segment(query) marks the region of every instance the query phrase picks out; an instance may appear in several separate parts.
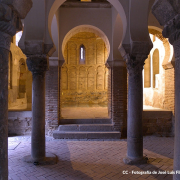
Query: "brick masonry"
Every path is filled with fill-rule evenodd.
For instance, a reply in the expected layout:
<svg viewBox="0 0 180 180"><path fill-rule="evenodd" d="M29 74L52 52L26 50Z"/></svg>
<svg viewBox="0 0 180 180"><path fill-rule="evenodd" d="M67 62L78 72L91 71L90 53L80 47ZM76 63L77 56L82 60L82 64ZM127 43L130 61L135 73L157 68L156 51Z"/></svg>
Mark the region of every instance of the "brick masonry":
<svg viewBox="0 0 180 180"><path fill-rule="evenodd" d="M164 105L165 109L172 111L174 115L175 103L175 72L174 68L169 69L165 70L165 100Z"/></svg>
<svg viewBox="0 0 180 180"><path fill-rule="evenodd" d="M143 135L154 135L162 137L169 137L174 136L173 127L173 123L172 118L173 120L173 115L172 111L143 111Z"/></svg>
<svg viewBox="0 0 180 180"><path fill-rule="evenodd" d="M112 108L111 112L112 116L112 120L114 124L114 130L122 132L122 136L126 136L127 130L127 72L126 67L119 66L115 65L113 65L112 68L112 84L111 88L112 94Z"/></svg>
<svg viewBox="0 0 180 180"><path fill-rule="evenodd" d="M53 130L58 126L59 122L59 75L58 66L50 66L49 69L50 70L46 72L46 89L45 102L46 102L45 106L45 110L46 130L46 134L51 135Z"/></svg>

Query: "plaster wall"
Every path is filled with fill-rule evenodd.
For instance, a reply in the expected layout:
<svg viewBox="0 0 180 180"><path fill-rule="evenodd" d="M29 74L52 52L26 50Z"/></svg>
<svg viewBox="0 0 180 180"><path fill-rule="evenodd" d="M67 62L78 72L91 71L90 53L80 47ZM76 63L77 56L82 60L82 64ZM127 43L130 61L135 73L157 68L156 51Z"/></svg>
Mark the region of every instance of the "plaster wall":
<svg viewBox="0 0 180 180"><path fill-rule="evenodd" d="M59 38L58 31L57 20L55 15L54 14L52 21L51 29L51 33L54 45L55 45L56 49L56 50L52 55L51 57L58 57L58 36Z"/></svg>
<svg viewBox="0 0 180 180"><path fill-rule="evenodd" d="M120 42L122 41L123 31L122 26L122 22L121 18L119 14L117 14L115 18L114 28L113 37L113 60L121 60L123 59L118 49L119 45L120 47Z"/></svg>
<svg viewBox="0 0 180 180"><path fill-rule="evenodd" d="M58 23L59 33L59 59L61 60L65 59L63 58L63 54L61 48L63 40L66 34L72 29L77 26L82 25L91 25L96 27L103 31L107 37L110 43L110 47L112 47L112 13L111 8L85 8L68 8L62 7L64 8L59 8L56 14L57 19ZM112 51L110 51L110 54L108 60L112 60Z"/></svg>

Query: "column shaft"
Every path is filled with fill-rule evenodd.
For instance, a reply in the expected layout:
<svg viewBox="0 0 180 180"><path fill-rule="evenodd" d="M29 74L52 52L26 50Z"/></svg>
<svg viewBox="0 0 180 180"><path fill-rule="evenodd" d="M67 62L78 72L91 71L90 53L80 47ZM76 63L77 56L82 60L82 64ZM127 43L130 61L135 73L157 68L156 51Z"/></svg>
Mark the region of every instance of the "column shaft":
<svg viewBox="0 0 180 180"><path fill-rule="evenodd" d="M134 75L129 75L128 80L128 114L127 127L128 125L127 132L127 157L133 160L143 159L143 142L142 123L142 119L143 103L142 74L142 72L140 72L135 78Z"/></svg>
<svg viewBox="0 0 180 180"><path fill-rule="evenodd" d="M31 149L32 153L31 151L32 158L36 161L37 159L37 161L42 159L45 158L45 72L37 73L33 72L32 92L32 120L33 118L32 125L32 132Z"/></svg>
<svg viewBox="0 0 180 180"><path fill-rule="evenodd" d="M3 48L0 48L0 180L7 180L8 178L8 61L9 51Z"/></svg>
<svg viewBox="0 0 180 180"><path fill-rule="evenodd" d="M142 164L147 163L147 158L143 158L143 139L142 122L143 102L143 89L142 76L142 72L144 64L145 59L147 58L147 54L140 54L140 53L133 56L129 56L127 55L126 61L128 73L129 74L128 79L128 108L127 129L127 157L123 159L126 164Z"/></svg>
<svg viewBox="0 0 180 180"><path fill-rule="evenodd" d="M175 174L173 175L173 179L175 180L179 180L180 178L180 52L179 47L180 41L178 41L174 43L175 59L175 131L174 148L174 168ZM175 172L177 171L178 173Z"/></svg>

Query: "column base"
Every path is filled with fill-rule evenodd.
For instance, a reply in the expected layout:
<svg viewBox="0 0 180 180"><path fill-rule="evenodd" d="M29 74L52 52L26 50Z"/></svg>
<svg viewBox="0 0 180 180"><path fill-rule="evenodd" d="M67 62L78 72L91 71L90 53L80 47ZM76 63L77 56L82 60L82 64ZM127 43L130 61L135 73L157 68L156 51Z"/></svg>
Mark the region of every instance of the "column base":
<svg viewBox="0 0 180 180"><path fill-rule="evenodd" d="M38 160L38 161L32 158L31 155L25 156L23 159L23 161L29 163L33 163L35 165L52 165L57 164L57 161L58 159L56 155L51 153L46 153L46 157L44 159Z"/></svg>
<svg viewBox="0 0 180 180"><path fill-rule="evenodd" d="M143 159L139 159L133 160L127 157L125 157L124 159L123 157L123 162L128 165L134 165L143 164L147 164L148 160L148 158L146 157L141 158Z"/></svg>

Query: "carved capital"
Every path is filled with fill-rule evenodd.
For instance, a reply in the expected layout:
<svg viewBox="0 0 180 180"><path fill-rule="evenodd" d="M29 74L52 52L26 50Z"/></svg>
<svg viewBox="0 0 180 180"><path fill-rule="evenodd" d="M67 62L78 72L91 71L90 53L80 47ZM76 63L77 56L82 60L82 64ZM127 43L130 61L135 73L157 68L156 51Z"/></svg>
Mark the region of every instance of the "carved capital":
<svg viewBox="0 0 180 180"><path fill-rule="evenodd" d="M16 12L19 17L19 18L24 19L29 11L30 11L31 8L33 3L32 4L32 0L0 0L0 2L8 5L12 7L15 12Z"/></svg>
<svg viewBox="0 0 180 180"><path fill-rule="evenodd" d="M175 5L172 0L156 0L152 7L152 13L156 18L162 27L163 26L166 24L172 19L176 16L177 12L176 13L175 9L174 5Z"/></svg>
<svg viewBox="0 0 180 180"><path fill-rule="evenodd" d="M49 68L49 60L47 56L45 55L30 55L32 56L28 56L27 59L27 64L29 71L31 71L33 73L37 74L41 74L48 70Z"/></svg>
<svg viewBox="0 0 180 180"><path fill-rule="evenodd" d="M22 25L20 20L16 12L9 6L3 3L0 3L0 31L7 34L11 36L14 36L16 33L16 31L22 29Z"/></svg>
<svg viewBox="0 0 180 180"><path fill-rule="evenodd" d="M51 51L53 47L53 44L45 44L44 41L40 40L39 41L37 40L27 40L29 41L25 41L25 49L21 48L24 54L29 55L44 54L52 55L51 54L55 51L51 52Z"/></svg>
<svg viewBox="0 0 180 180"><path fill-rule="evenodd" d="M149 52L151 48L152 43L150 42L137 42L139 43L134 42L135 43L132 43L131 51L126 45L124 48L124 45L119 49L121 54L123 58L126 63L127 67L127 69L129 76L133 76L135 77L141 75L142 77L142 72L145 60L147 59ZM144 44L144 48L143 46Z"/></svg>
<svg viewBox="0 0 180 180"><path fill-rule="evenodd" d="M169 42L173 45L174 45L174 43L180 39L180 18L179 9L180 5L178 1L162 0L157 0L154 4L152 8L152 12L157 19L160 24L165 27L164 28L162 34L165 38L169 38Z"/></svg>
<svg viewBox="0 0 180 180"><path fill-rule="evenodd" d="M4 48L8 50L10 49L11 36L13 36L17 33L15 32L22 30L22 25L20 17L21 18L25 18L25 17L29 11L32 5L32 1L30 0L0 0L0 47Z"/></svg>
<svg viewBox="0 0 180 180"><path fill-rule="evenodd" d="M147 59L147 55L141 54L139 54L135 56L127 54L126 55L125 57L124 55L124 59L126 63L127 67L128 74L131 76L137 76L142 75L142 72L145 60Z"/></svg>
<svg viewBox="0 0 180 180"><path fill-rule="evenodd" d="M164 37L169 38L169 42L173 45L176 40L177 42L180 38L180 15L178 14L165 25L162 33Z"/></svg>

